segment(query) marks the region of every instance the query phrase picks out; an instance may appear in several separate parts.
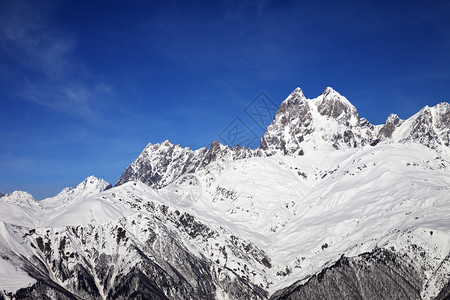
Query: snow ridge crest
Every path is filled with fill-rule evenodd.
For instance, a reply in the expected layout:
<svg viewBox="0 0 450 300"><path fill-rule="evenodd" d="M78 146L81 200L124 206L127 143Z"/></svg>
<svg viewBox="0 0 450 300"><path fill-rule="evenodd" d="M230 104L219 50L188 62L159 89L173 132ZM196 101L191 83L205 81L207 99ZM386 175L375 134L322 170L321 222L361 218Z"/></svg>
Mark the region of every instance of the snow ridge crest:
<svg viewBox="0 0 450 300"><path fill-rule="evenodd" d="M259 147L255 149L240 147L231 148L214 141L209 149L205 147L195 150L174 145L167 140L161 143L147 145L140 155L130 165L121 176L115 186L120 185L128 181L140 181L158 189L168 185L184 174L194 172L217 160L233 160L255 156L269 156L279 153L285 155L296 156L324 149L338 149L353 148L368 145L374 146L380 142L414 142L423 144L433 149L442 148L448 148L450 140L450 104L442 103L430 108L425 108L407 120L402 120L395 114L391 114L383 125L373 125L366 119L360 117L357 110L350 101L331 87L327 87L318 97L311 99L306 98L301 88L297 87L281 104L272 122L267 128L260 141Z"/></svg>

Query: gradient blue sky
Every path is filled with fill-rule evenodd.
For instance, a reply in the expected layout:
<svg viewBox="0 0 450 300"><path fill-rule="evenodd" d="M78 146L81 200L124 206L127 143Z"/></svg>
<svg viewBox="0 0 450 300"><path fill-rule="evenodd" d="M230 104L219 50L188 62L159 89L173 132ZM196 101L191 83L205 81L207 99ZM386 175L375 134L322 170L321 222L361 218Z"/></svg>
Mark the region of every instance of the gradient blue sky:
<svg viewBox="0 0 450 300"><path fill-rule="evenodd" d="M149 142L156 143L166 140L196 149L208 145L236 116L247 122L243 109L263 89L277 105L299 85L309 99L318 96L326 86L331 86L349 99L363 116L375 124L382 123L392 111L406 119L424 106L450 100L450 1L116 1L0 1L0 191L27 190L38 199L54 195L67 186L74 186L91 174L105 179L114 184L124 170ZM263 131L253 126L255 133L262 136Z"/></svg>

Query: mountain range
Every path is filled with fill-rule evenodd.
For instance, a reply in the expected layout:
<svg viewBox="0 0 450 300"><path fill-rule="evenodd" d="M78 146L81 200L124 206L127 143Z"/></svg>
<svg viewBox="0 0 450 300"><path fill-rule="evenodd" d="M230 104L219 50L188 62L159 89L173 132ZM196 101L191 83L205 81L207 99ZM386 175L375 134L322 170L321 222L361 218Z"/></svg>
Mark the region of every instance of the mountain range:
<svg viewBox="0 0 450 300"><path fill-rule="evenodd" d="M166 141L148 145L123 173L114 187L101 179L91 176L74 188L66 188L54 197L37 201L28 193L19 191L0 196L0 299L449 299L450 292L450 105L444 102L432 107L427 106L405 121L392 113L383 125L374 125L359 115L357 110L343 95L328 87L317 98L307 99L298 87L284 101L262 137L258 148L230 147L215 141L209 147L193 150Z"/></svg>

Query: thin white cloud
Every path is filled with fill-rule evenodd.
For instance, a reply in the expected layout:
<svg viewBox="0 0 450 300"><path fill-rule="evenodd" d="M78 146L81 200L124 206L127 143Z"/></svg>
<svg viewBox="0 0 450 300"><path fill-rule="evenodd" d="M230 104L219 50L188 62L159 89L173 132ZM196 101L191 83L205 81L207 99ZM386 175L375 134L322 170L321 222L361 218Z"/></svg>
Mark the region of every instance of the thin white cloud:
<svg viewBox="0 0 450 300"><path fill-rule="evenodd" d="M94 121L99 117L95 112L96 104L106 95L112 95L112 88L77 60L76 55L77 40L75 36L60 29L50 21L52 16L58 7L54 3L7 1L0 6L0 54L19 68L9 68L9 72L19 72L23 75L15 77L24 78L19 94L20 99L44 106L50 109ZM33 75L28 77L28 72ZM3 78L8 74L2 74Z"/></svg>
<svg viewBox="0 0 450 300"><path fill-rule="evenodd" d="M49 23L48 16L54 11L54 6L46 5L38 5L31 2L21 2L17 1L11 2L7 1L1 9L0 18L0 39L2 43L2 50L9 58L14 60L21 65L43 73L47 76L51 78L62 75L70 69L72 64L71 57L76 46L75 39L69 35L60 32Z"/></svg>
<svg viewBox="0 0 450 300"><path fill-rule="evenodd" d="M30 83L25 86L20 97L27 101L46 107L51 110L79 117L91 122L100 122L101 117L100 111L103 104L101 100L110 95L110 88L104 84L100 84L92 86L84 83L79 83L71 81L67 81L63 83L53 84L40 84L36 85Z"/></svg>

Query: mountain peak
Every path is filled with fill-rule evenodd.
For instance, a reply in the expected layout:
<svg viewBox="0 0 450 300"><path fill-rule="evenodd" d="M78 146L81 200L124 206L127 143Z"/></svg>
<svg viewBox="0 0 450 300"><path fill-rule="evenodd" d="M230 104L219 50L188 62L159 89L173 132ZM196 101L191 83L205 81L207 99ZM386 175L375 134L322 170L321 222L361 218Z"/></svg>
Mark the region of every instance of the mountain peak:
<svg viewBox="0 0 450 300"><path fill-rule="evenodd" d="M297 87L283 102L283 103L288 104L295 104L306 100L306 98L301 88L299 87Z"/></svg>
<svg viewBox="0 0 450 300"><path fill-rule="evenodd" d="M320 95L320 96L315 99L322 100L322 102L339 102L344 104L352 108L355 108L346 97L342 96L339 92L335 91L332 87L327 87Z"/></svg>
<svg viewBox="0 0 450 300"><path fill-rule="evenodd" d="M85 179L79 184L75 188L71 187L67 187L63 189L60 193L53 197L47 198L39 202L40 206L44 208L53 208L61 206L66 206L79 200L84 199L99 193L112 187L109 183L102 179L91 175Z"/></svg>
<svg viewBox="0 0 450 300"><path fill-rule="evenodd" d="M173 144L167 139L161 142L155 143L148 143L144 149L148 149L165 148L170 148L176 145L174 144Z"/></svg>
<svg viewBox="0 0 450 300"><path fill-rule="evenodd" d="M357 128L360 121L358 113L355 107L343 96L330 87L328 87L316 98L307 100L299 88L295 90L289 96L281 105L278 111L261 140L260 148L264 150L279 150L285 154L301 155L306 151L313 151L325 147L331 146L337 149L343 147L354 147L365 143L365 139Z"/></svg>
<svg viewBox="0 0 450 300"><path fill-rule="evenodd" d="M157 189L164 187L178 179L182 174L192 173L201 168L219 159L237 159L254 156L258 149L255 150L238 146L232 148L217 141L213 141L208 148L204 147L196 150L192 150L188 147L183 148L180 144L175 146L166 140L163 144L168 144L164 147L149 144L142 152L127 168L114 186L118 186L130 181L139 181Z"/></svg>
<svg viewBox="0 0 450 300"><path fill-rule="evenodd" d="M402 125L403 121L403 120L399 118L399 116L393 113L392 112L386 120L384 124L381 128L378 133L378 138L383 139L387 138L391 138L395 130Z"/></svg>
<svg viewBox="0 0 450 300"><path fill-rule="evenodd" d="M334 93L341 95L331 87L326 87L322 93L320 94L323 95L328 95Z"/></svg>
<svg viewBox="0 0 450 300"><path fill-rule="evenodd" d="M295 92L295 94L299 94L303 95L303 92L301 88L300 87L296 87L298 88L295 88L293 92L290 94L294 94Z"/></svg>
<svg viewBox="0 0 450 300"><path fill-rule="evenodd" d="M91 175L86 178L85 178L83 182L90 183L95 183L105 181L101 178L96 177L93 175Z"/></svg>
<svg viewBox="0 0 450 300"><path fill-rule="evenodd" d="M86 189L88 186L99 187L99 189L106 189L110 184L104 180L105 179L94 177L96 176L91 175L81 182L75 189Z"/></svg>
<svg viewBox="0 0 450 300"><path fill-rule="evenodd" d="M15 191L9 194L4 194L0 199L1 202L15 204L24 207L31 207L36 205L36 202L32 195L27 192L23 191Z"/></svg>
<svg viewBox="0 0 450 300"><path fill-rule="evenodd" d="M387 119L385 123L385 124L389 123L393 123L396 124L402 121L403 121L397 114L393 113L391 113Z"/></svg>
<svg viewBox="0 0 450 300"><path fill-rule="evenodd" d="M173 146L173 145L167 138L165 141L161 143L161 145L168 146Z"/></svg>
<svg viewBox="0 0 450 300"><path fill-rule="evenodd" d="M209 149L211 150L212 149L220 149L222 145L221 143L216 140L214 140L210 145Z"/></svg>
<svg viewBox="0 0 450 300"><path fill-rule="evenodd" d="M388 117L386 124L375 126L365 119L360 117L356 108L343 96L331 87L326 87L320 95L312 99L307 99L301 88L297 86L281 104L271 123L267 128L257 149L250 149L242 147L231 148L214 140L209 146L195 150L173 144L167 140L157 144L148 144L142 152L127 168L114 186L118 186L129 181L139 181L157 189L167 186L185 174L195 172L213 162L222 159L229 159L233 160L246 157L271 155L277 152L295 156L330 147L335 149L350 148L366 145L376 145L380 140L391 139L397 141L406 141L406 135L413 135L412 131L403 128L408 127L416 128L417 134L427 136L428 128L424 131L410 122L406 123L394 114ZM449 105L441 104L432 108L428 114L437 120L436 125L439 130L440 144L448 145L450 141L446 130L450 121ZM422 140L410 137L417 142ZM402 130L398 129L402 125Z"/></svg>

